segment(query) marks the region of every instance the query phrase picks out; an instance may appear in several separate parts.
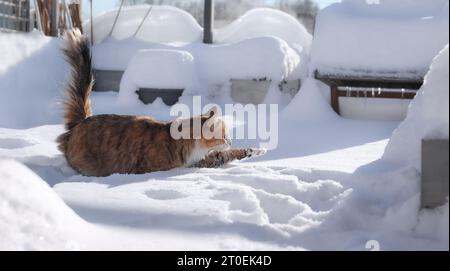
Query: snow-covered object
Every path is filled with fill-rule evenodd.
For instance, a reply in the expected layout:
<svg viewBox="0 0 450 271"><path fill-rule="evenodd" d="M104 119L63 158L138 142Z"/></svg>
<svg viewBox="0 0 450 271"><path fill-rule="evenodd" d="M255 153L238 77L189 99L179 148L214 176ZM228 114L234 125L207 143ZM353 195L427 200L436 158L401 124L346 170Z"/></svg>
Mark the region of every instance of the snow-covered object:
<svg viewBox="0 0 450 271"><path fill-rule="evenodd" d="M173 88L175 84L180 88L191 90L195 86L197 95L218 96L212 92L230 93L230 79L257 79L266 78L273 81L267 102L287 104L286 100L277 90L277 85L283 80L305 79L307 72L307 61L311 44L311 36L295 18L283 12L272 9L256 9L250 11L228 26L215 32L216 44L206 45L201 42L202 29L189 14L176 8L164 6L154 6L138 34L133 36L135 30L149 9L148 5L132 7L127 7L122 10L115 29L109 36L117 10L108 11L94 19L94 31L95 45L93 49L93 62L96 69L117 70L127 71L121 85L121 93L119 99L122 104L138 99L135 93L136 87L146 87ZM185 65L177 65L178 61L164 61L165 56L152 56L150 61L144 61L140 50L161 50L182 51L193 56L196 74L184 70ZM170 24L165 25L170 18ZM142 69L145 65L149 69ZM193 94L189 91L184 94Z"/></svg>
<svg viewBox="0 0 450 271"><path fill-rule="evenodd" d="M292 78L306 76L306 69L307 59L303 59L296 50L292 48L284 41L275 37L261 37L244 40L240 42L214 45L213 46L200 43L194 43L182 46L176 46L154 43L143 42L136 39L117 40L109 40L94 46L93 60L95 68L99 69L120 70L125 70L128 66L130 60L138 51L147 49L160 50L175 50L184 51L190 53L198 64L203 66L201 71L206 73L202 77L209 77L211 81L222 81L217 79L231 76L244 77L264 76L267 77L275 75L273 79L279 80L283 78L292 77Z"/></svg>
<svg viewBox="0 0 450 271"><path fill-rule="evenodd" d="M33 172L21 164L12 160L0 160L0 250L63 250L82 249L77 240L72 239L72 233L76 231L80 232L85 222L75 214L47 184Z"/></svg>
<svg viewBox="0 0 450 271"><path fill-rule="evenodd" d="M180 9L169 6L155 6L152 7L151 12L136 35L136 37L144 41L165 43L178 42L182 42L187 43L201 40L203 30L192 16L192 15ZM139 5L141 6L124 7L119 16L113 32L111 33L111 37L119 40L135 36L136 31L144 18L150 7L149 5ZM119 9L114 9L101 14L94 18L94 37L95 43L99 43L109 36ZM83 25L86 30L86 34L90 37L90 20Z"/></svg>
<svg viewBox="0 0 450 271"><path fill-rule="evenodd" d="M407 163L413 165L416 169L421 170L421 147L423 139L449 139L449 49L448 44L434 60L429 72L426 76L424 84L411 104L407 117L405 120L394 133L386 149L384 156L385 159L402 163Z"/></svg>
<svg viewBox="0 0 450 271"><path fill-rule="evenodd" d="M448 0L345 0L340 3L334 4L324 9L318 14L311 54L312 66L310 70L312 72L318 69L322 73L393 77L394 76L420 78L427 72L433 58L449 42L449 11Z"/></svg>
<svg viewBox="0 0 450 271"><path fill-rule="evenodd" d="M149 42L147 42L134 38L119 40L109 38L99 44L95 44L92 48L92 59L94 68L100 70L114 70L125 71L131 59L139 50L152 49L162 49L183 50L183 46L172 46Z"/></svg>
<svg viewBox="0 0 450 271"><path fill-rule="evenodd" d="M186 51L172 50L142 50L137 52L130 61L121 81L119 96L119 101L123 104L129 104L137 100L137 96L135 92L140 88L175 89L183 89L188 92L194 88L196 81L196 77L194 59L192 55Z"/></svg>
<svg viewBox="0 0 450 271"><path fill-rule="evenodd" d="M188 13L175 7L167 6L153 6L152 10L136 35L135 33L149 9L149 5L141 5L130 7L124 7L120 13L115 28L111 34L111 30L119 9L114 9L106 12L94 18L94 39L96 44L101 43L109 37L116 40L121 40L135 37L141 41L170 44L183 44L197 42L201 42L203 35L203 29L193 17ZM300 52L309 53L312 38L304 26L293 17L288 14L278 10L266 8L257 8L249 11L232 23L222 28L215 30L215 41L219 43L233 43L251 38L267 36L274 36L283 39L291 46ZM90 20L83 25L87 35L90 36Z"/></svg>
<svg viewBox="0 0 450 271"><path fill-rule="evenodd" d="M46 37L36 31L34 32L25 34L13 33L0 33L0 126L4 127L17 128L30 127L45 123L49 123L56 124L62 121L62 117L61 107L57 104L61 100L61 95L65 80L69 70L60 49L62 45L59 39ZM23 104L28 101L26 108Z"/></svg>
<svg viewBox="0 0 450 271"><path fill-rule="evenodd" d="M288 45L284 40L274 37L261 37L249 39L235 43L212 46L204 46L198 47L195 56L198 66L199 72L203 80L213 83L220 83L228 81L232 78L239 79L257 79L266 77L274 81L279 82L284 79L301 77L300 64L301 60L299 54Z"/></svg>
<svg viewBox="0 0 450 271"><path fill-rule="evenodd" d="M128 65L122 79L119 100L125 103L137 99L135 92L138 87L173 88L180 88L188 90L185 94L195 94L205 97L211 95L211 91L221 88L221 92L230 93L230 79L257 79L266 78L272 80L273 92L278 91L277 84L284 80L302 78L306 75L306 66L299 54L284 41L275 37L261 37L249 39L236 43L215 45L213 46L197 43L181 47L158 44L147 44L155 49L137 51ZM108 59L106 50L97 49L98 54L95 61L104 60L114 66L109 67L117 67L117 63ZM108 46L108 42L96 46L108 48L110 53L115 46ZM117 46L127 46L126 41L112 42ZM130 44L135 42L131 39ZM212 102L221 103L216 100Z"/></svg>
<svg viewBox="0 0 450 271"><path fill-rule="evenodd" d="M235 42L254 37L269 36L275 36L284 40L293 47L309 52L312 36L308 33L306 29L300 22L290 15L284 12L278 10L267 8L258 8L249 11L232 23L216 31L216 42Z"/></svg>

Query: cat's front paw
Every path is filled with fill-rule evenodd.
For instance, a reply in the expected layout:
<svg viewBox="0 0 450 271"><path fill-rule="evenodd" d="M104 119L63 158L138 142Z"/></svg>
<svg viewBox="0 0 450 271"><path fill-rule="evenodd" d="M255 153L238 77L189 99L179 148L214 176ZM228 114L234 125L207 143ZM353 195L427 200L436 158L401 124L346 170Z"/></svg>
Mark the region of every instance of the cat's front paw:
<svg viewBox="0 0 450 271"><path fill-rule="evenodd" d="M247 156L248 158L252 157L256 157L265 155L267 153L267 149L248 149L247 152Z"/></svg>

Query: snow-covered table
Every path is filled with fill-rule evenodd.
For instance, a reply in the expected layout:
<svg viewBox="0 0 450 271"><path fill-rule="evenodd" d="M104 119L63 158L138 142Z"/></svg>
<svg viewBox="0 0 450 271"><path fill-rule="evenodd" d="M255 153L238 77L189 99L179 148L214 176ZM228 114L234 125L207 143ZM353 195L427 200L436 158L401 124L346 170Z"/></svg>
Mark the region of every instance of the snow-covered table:
<svg viewBox="0 0 450 271"><path fill-rule="evenodd" d="M339 98L342 97L381 98L398 99L413 99L423 83L423 77L419 76L411 77L403 77L394 75L388 76L383 76L351 75L329 74L323 74L316 70L315 73L315 78L330 86L331 94L331 104L336 113L340 114ZM348 89L341 89L345 87Z"/></svg>
<svg viewBox="0 0 450 271"><path fill-rule="evenodd" d="M427 1L422 0L418 1L391 0L375 1L345 0L322 9L317 16L314 37L311 49L311 62L310 71L316 74L316 78L327 84L331 87L333 108L339 113L339 97L346 96L352 97L399 98L413 98L415 93L403 93L402 89L418 90L422 84L423 79L433 59L448 42L448 1L443 0ZM339 87L363 88L369 91L340 91ZM379 93L379 88L388 90Z"/></svg>

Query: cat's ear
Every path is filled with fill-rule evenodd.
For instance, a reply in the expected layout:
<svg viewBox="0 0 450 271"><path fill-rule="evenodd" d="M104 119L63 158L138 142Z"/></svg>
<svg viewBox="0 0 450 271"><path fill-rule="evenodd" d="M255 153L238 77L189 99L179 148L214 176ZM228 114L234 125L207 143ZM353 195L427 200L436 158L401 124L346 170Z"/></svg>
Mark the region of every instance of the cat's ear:
<svg viewBox="0 0 450 271"><path fill-rule="evenodd" d="M218 114L218 107L216 106L214 106L204 115L207 116L209 119L212 118L216 116L217 118Z"/></svg>

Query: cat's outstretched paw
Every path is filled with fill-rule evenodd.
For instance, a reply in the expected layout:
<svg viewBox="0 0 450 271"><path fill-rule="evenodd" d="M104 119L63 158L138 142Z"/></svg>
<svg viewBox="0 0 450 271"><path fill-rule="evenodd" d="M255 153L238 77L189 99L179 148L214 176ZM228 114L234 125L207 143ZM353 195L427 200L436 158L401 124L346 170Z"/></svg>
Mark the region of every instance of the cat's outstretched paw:
<svg viewBox="0 0 450 271"><path fill-rule="evenodd" d="M248 149L247 152L247 158L254 157L262 156L266 154L267 153L267 149Z"/></svg>

